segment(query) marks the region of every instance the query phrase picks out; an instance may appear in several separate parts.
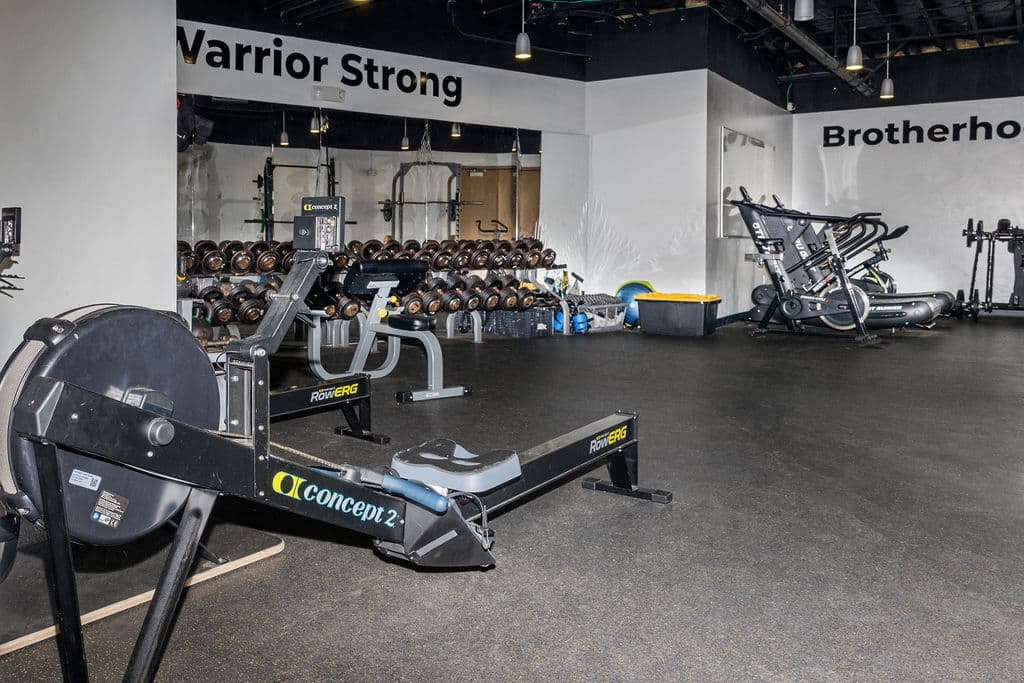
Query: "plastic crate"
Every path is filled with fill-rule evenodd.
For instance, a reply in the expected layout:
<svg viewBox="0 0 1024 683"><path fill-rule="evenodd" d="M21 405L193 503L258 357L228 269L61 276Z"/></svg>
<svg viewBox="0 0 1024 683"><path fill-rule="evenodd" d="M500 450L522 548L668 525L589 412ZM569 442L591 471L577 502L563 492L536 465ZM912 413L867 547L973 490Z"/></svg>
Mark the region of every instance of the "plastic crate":
<svg viewBox="0 0 1024 683"><path fill-rule="evenodd" d="M527 337L550 336L553 332L554 312L549 308L534 308L524 311L505 311L501 310L491 311L488 315L484 325L484 332L497 335L523 338Z"/></svg>
<svg viewBox="0 0 1024 683"><path fill-rule="evenodd" d="M718 305L722 297L715 295L678 294L656 293L642 294L635 297L638 303L640 327L644 333L677 336L705 336L713 333L716 325Z"/></svg>

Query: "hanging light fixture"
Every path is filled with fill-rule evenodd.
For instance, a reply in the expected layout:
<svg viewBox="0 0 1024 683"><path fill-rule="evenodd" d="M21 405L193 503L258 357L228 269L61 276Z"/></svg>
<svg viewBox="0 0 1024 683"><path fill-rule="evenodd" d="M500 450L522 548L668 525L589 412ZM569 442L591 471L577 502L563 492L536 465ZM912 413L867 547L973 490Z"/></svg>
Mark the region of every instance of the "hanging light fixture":
<svg viewBox="0 0 1024 683"><path fill-rule="evenodd" d="M848 49L845 68L849 71L858 71L863 69L863 56L862 51L856 40L856 24L857 4L856 0L854 0L853 7L853 15L852 42Z"/></svg>
<svg viewBox="0 0 1024 683"><path fill-rule="evenodd" d="M320 120L316 112L314 111L311 118L309 126L309 130L310 134L317 134L321 132L321 125Z"/></svg>
<svg viewBox="0 0 1024 683"><path fill-rule="evenodd" d="M279 144L281 147L285 147L289 146L289 140L288 135L286 130L285 117L285 112L286 111L282 110L282 128L279 140Z"/></svg>
<svg viewBox="0 0 1024 683"><path fill-rule="evenodd" d="M795 0L793 15L793 20L797 22L804 22L814 20L814 0Z"/></svg>
<svg viewBox="0 0 1024 683"><path fill-rule="evenodd" d="M532 57L531 44L529 36L525 30L525 0L521 0L521 31L518 35L515 42L515 58L518 60L528 60Z"/></svg>
<svg viewBox="0 0 1024 683"><path fill-rule="evenodd" d="M511 150L514 154L518 152L519 144L519 130L517 127L513 141Z"/></svg>
<svg viewBox="0 0 1024 683"><path fill-rule="evenodd" d="M450 138L457 139L461 138L461 125L457 122L452 124Z"/></svg>
<svg viewBox="0 0 1024 683"><path fill-rule="evenodd" d="M403 135L400 148L402 151L406 151L410 149L410 145L409 140L407 133L407 120L403 118Z"/></svg>
<svg viewBox="0 0 1024 683"><path fill-rule="evenodd" d="M330 122L328 116L321 113L321 118L320 133L327 133L330 127Z"/></svg>
<svg viewBox="0 0 1024 683"><path fill-rule="evenodd" d="M880 91L880 99L894 99L894 82L890 75L890 46L889 44L890 36L887 31L886 44L886 75L881 84Z"/></svg>

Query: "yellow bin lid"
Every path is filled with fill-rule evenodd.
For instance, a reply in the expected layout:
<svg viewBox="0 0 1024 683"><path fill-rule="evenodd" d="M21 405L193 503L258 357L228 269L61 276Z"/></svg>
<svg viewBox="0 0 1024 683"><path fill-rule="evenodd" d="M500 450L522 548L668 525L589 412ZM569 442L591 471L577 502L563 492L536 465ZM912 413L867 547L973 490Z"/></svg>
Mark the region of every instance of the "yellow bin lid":
<svg viewBox="0 0 1024 683"><path fill-rule="evenodd" d="M666 293L654 292L652 293L638 294L634 300L673 302L704 303L721 302L722 296L710 294L705 295L682 293Z"/></svg>

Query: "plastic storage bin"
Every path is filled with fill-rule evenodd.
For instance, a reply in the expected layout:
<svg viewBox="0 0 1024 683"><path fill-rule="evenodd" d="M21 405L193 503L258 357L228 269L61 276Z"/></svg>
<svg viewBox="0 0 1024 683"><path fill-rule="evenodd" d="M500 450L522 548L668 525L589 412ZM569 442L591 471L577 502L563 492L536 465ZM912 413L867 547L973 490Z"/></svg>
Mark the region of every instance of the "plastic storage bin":
<svg viewBox="0 0 1024 683"><path fill-rule="evenodd" d="M648 294L641 294L636 296L639 308L639 316L640 328L644 333L677 336L704 336L714 333L716 324L718 306L722 297L715 295L677 294L656 292Z"/></svg>

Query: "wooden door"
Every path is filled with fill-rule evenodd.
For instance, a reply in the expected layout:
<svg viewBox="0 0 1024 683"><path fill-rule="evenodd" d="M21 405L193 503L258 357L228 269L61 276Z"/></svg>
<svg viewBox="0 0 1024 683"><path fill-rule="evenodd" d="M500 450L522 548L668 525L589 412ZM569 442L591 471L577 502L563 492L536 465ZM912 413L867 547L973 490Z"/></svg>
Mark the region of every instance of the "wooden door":
<svg viewBox="0 0 1024 683"><path fill-rule="evenodd" d="M491 239L495 237L493 220L497 220L508 227L509 232L498 234L500 238L513 239L515 232L516 200L516 183L514 167L465 167L462 171L462 197L465 203L461 211L460 234L463 239ZM539 215L540 169L520 169L519 184L519 204L520 236L534 236Z"/></svg>

